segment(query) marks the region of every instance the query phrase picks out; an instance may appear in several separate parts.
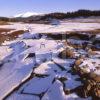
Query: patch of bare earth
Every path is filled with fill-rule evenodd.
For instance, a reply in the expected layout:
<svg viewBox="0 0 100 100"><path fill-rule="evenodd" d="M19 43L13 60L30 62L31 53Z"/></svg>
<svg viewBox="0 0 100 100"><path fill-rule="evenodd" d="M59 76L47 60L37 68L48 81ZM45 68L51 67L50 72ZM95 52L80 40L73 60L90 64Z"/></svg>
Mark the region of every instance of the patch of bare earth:
<svg viewBox="0 0 100 100"><path fill-rule="evenodd" d="M0 21L0 25L10 25L10 23L5 21Z"/></svg>
<svg viewBox="0 0 100 100"><path fill-rule="evenodd" d="M24 31L22 30L14 31L10 33L9 32L15 29L8 29L0 28L0 44L4 42L5 41L16 39L19 35L24 33Z"/></svg>

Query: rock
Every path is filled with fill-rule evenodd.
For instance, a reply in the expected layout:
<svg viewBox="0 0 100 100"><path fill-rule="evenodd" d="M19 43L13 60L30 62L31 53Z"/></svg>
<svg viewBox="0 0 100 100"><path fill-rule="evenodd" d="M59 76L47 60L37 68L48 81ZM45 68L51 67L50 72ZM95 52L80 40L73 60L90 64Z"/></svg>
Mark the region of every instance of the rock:
<svg viewBox="0 0 100 100"><path fill-rule="evenodd" d="M93 72L95 71L88 72L87 67L89 66L85 65L80 67L80 65L84 59L80 58L82 57L78 58L75 62L75 64L74 69L79 76L80 74L81 80L82 78L83 85L81 89L84 91L80 94L79 92L80 96L87 98L88 96L92 96L94 99L95 100L100 100L97 98L100 98L100 83L99 85L100 81L100 76L95 73ZM80 88L78 92L82 91L80 90Z"/></svg>
<svg viewBox="0 0 100 100"><path fill-rule="evenodd" d="M88 55L91 56L91 55L95 55L95 52L91 49L88 50Z"/></svg>
<svg viewBox="0 0 100 100"><path fill-rule="evenodd" d="M99 50L100 50L100 38L96 39L93 41L93 44L92 49Z"/></svg>
<svg viewBox="0 0 100 100"><path fill-rule="evenodd" d="M95 96L100 98L100 86L99 88L95 88L94 90Z"/></svg>
<svg viewBox="0 0 100 100"><path fill-rule="evenodd" d="M96 73L91 72L89 75L89 77L97 82L100 82L100 76L95 74Z"/></svg>
<svg viewBox="0 0 100 100"><path fill-rule="evenodd" d="M29 58L37 56L34 54L36 53L31 53L26 57Z"/></svg>
<svg viewBox="0 0 100 100"><path fill-rule="evenodd" d="M82 59L79 59L75 61L75 66L79 66L82 62Z"/></svg>
<svg viewBox="0 0 100 100"><path fill-rule="evenodd" d="M4 63L0 61L0 67L2 67Z"/></svg>
<svg viewBox="0 0 100 100"><path fill-rule="evenodd" d="M60 58L65 58L63 59L70 58L75 58L75 55L73 51L69 49L65 49L67 50L62 51L59 55Z"/></svg>

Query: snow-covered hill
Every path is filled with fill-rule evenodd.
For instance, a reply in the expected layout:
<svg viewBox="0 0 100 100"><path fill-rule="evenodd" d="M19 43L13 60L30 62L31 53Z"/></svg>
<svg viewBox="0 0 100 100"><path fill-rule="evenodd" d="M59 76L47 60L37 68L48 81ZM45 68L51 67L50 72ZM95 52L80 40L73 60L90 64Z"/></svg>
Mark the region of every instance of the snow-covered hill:
<svg viewBox="0 0 100 100"><path fill-rule="evenodd" d="M14 16L15 17L23 17L24 18L32 16L41 15L41 13L31 12L27 12L25 13L21 13Z"/></svg>

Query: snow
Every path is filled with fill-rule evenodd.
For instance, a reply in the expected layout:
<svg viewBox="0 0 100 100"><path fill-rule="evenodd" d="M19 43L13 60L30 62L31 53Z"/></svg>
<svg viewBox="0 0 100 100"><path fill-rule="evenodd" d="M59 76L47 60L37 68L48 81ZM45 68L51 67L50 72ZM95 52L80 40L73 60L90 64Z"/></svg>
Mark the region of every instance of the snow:
<svg viewBox="0 0 100 100"><path fill-rule="evenodd" d="M88 73L89 72L93 72L97 74L98 75L100 75L100 70L99 70L95 67L99 67L100 69L100 59L96 58L95 59L91 58L90 60L90 58L86 58L83 62L79 67L83 69L86 69ZM86 68L83 67L86 66Z"/></svg>
<svg viewBox="0 0 100 100"><path fill-rule="evenodd" d="M31 59L27 59L23 60L23 57L24 59L25 55L20 55L21 52L24 51L24 43L22 42L16 42L18 43L13 43L9 46L13 49L12 50L11 56L8 56L12 58L9 58L9 62L8 63L7 58L4 59L6 59L4 63L1 68L0 73L0 77L1 75L0 79L1 83L0 81L0 99L4 98L8 93L9 95L9 91L10 93L14 88L18 86L29 77L32 72L32 68L34 67L35 62L33 58ZM8 53L9 54L8 52L5 53L4 51L4 54Z"/></svg>
<svg viewBox="0 0 100 100"><path fill-rule="evenodd" d="M0 46L0 60L2 60L8 56L12 53L12 49L11 49L7 46Z"/></svg>
<svg viewBox="0 0 100 100"><path fill-rule="evenodd" d="M0 56L2 56L2 60L5 56L3 55L7 54L9 54L9 58L9 61L11 62L7 62L8 60L6 60L0 71L0 77L1 75L0 80L1 80L0 85L0 99L4 98L4 97L12 91L13 91L13 89L20 85L23 82L29 77L32 72L32 68L34 67L35 63L41 64L43 61L43 59L51 60L50 55L51 52L49 51L52 49L56 49L56 42L52 40L48 41L48 43L47 45L47 40L43 39L35 40L37 41L31 40L33 41L31 46L32 46L34 47L29 48L27 48L27 45L30 45L30 42L29 41L24 39L24 41L22 38L22 41L18 40L7 44L6 42L7 47L5 46L2 48L1 46L1 50L2 49L11 48L12 52L10 52L10 55L8 52L9 49L7 51L3 52L4 53ZM29 54L33 52L35 52L36 56L36 58L26 58L28 53ZM41 42L43 43L44 41L45 47L41 48L43 47L40 48L41 44ZM49 44L51 44L52 42L52 45L46 46ZM35 48L34 45L36 46ZM7 56L8 56L8 55L5 55ZM13 70L10 70L11 69Z"/></svg>
<svg viewBox="0 0 100 100"><path fill-rule="evenodd" d="M61 82L57 80L47 92L42 99L43 100L55 100L55 98L58 100L65 100L65 95L63 91L63 86Z"/></svg>
<svg viewBox="0 0 100 100"><path fill-rule="evenodd" d="M63 32L70 31L68 32L73 31L82 31L86 30L84 31L98 29L100 28L100 23L82 23L76 22L78 23L72 22L74 23L70 22L67 22L67 24L65 20L65 22L58 22L61 24L54 26L56 25L52 25L40 24L27 24L23 23L23 24L19 22L20 23L12 23L9 25L0 25L0 28L5 28L19 30L26 30L24 29L28 30L26 29L31 28L32 33L47 33L54 32L52 33L59 32L57 33Z"/></svg>
<svg viewBox="0 0 100 100"><path fill-rule="evenodd" d="M0 76L3 76L3 74L5 74L3 80L2 77L1 77L0 81L1 79L0 86L0 99L2 99L4 97L16 87L20 85L19 84L26 80L30 75L32 71L32 68L34 64L35 63L31 64L32 62L27 65L24 65L19 61L15 62L14 62L12 67L10 63L9 66L5 66L5 65L1 67L3 68L6 67L6 70L5 71L4 69L2 73L2 69L1 69L0 73L1 71L0 75L1 74ZM8 69L12 69L13 70L10 70ZM10 71L8 73L8 70ZM7 73L5 72L6 71L7 71Z"/></svg>
<svg viewBox="0 0 100 100"><path fill-rule="evenodd" d="M34 73L39 74L50 75L53 74L51 75L56 75L57 72L61 72L61 71L58 66L53 63L54 62L49 61L49 62L42 64L37 68L34 70ZM56 74L55 72L56 69Z"/></svg>
<svg viewBox="0 0 100 100"><path fill-rule="evenodd" d="M42 100L55 100L55 98L58 100L91 100L91 97L87 98L84 99L79 97L77 94L73 93L69 95L65 95L65 93L63 91L63 86L61 82L57 80L58 81L55 81L53 85L52 85L50 89L48 89L47 93L43 96Z"/></svg>
<svg viewBox="0 0 100 100"><path fill-rule="evenodd" d="M85 98L80 98L77 94L73 93L69 95L67 95L65 100L91 100L92 98L91 97Z"/></svg>
<svg viewBox="0 0 100 100"><path fill-rule="evenodd" d="M80 77L76 75L74 75L74 76L68 73L67 74L67 79L64 83L65 85L65 89L70 89L70 90L75 88L81 85L83 84L79 81L74 80Z"/></svg>
<svg viewBox="0 0 100 100"><path fill-rule="evenodd" d="M9 100L55 100L55 98L58 100L76 100L74 99L81 100L91 100L91 97L84 99L83 99L76 94L77 93L71 93L73 94L66 95L63 89L69 89L71 90L83 84L79 81L75 81L80 77L77 75L72 75L71 72L70 72L75 61L75 59L62 59L58 57L59 53L64 50L64 46L63 42L65 41L60 41L49 39L48 40L46 36L39 37L39 32L56 32L67 31L78 30L82 30L86 29L86 30L100 27L100 24L95 23L89 24L91 23L62 23L56 26L51 25L37 24L29 24L13 23L13 25L0 26L1 27L16 28L14 29L19 30L23 29L28 26L32 29L31 32L27 32L19 36L18 39L11 41L5 41L0 48L0 100L1 100L9 94L11 95L6 99ZM88 67L87 68L88 72L94 71L96 74L100 75L100 71L95 68L100 65L99 55L100 55L99 51L95 51L96 54L92 57L86 58L84 59L82 64L79 65L80 68L83 68L83 66L88 65ZM79 57L79 55L87 55L87 54L86 50L81 49L77 50L72 47L69 45L66 47L70 49ZM81 45L80 44L87 42L82 40L69 39L70 42ZM62 81L61 82L60 78L66 78L66 80ZM43 93L42 97L40 99L40 95ZM33 56L29 57L30 54L33 54ZM14 90L15 88L19 88L15 91ZM13 91L12 95L10 93ZM25 82L24 84L22 83ZM21 85L20 87L18 86Z"/></svg>
<svg viewBox="0 0 100 100"><path fill-rule="evenodd" d="M76 44L81 45L84 43L88 43L90 41L82 40L70 39L67 40L67 41L72 44Z"/></svg>
<svg viewBox="0 0 100 100"><path fill-rule="evenodd" d="M21 90L22 89L23 91L23 93L35 94L39 94L43 92L46 92L48 89L52 84L53 78L55 77L52 76L48 76L50 77L40 78L34 78L26 84L25 84L24 88L22 88L20 89L21 92ZM40 84L41 83L43 84ZM33 87L33 88L32 89L32 87Z"/></svg>
<svg viewBox="0 0 100 100"><path fill-rule="evenodd" d="M54 57L54 61L65 68L66 70L70 70L72 68L70 66L75 63L73 62L76 60L72 59L66 59L68 60L64 59L63 60L61 59L56 57L55 59Z"/></svg>
<svg viewBox="0 0 100 100"><path fill-rule="evenodd" d="M15 15L14 17L23 17L24 18L32 16L40 15L40 13L32 12L25 12L27 13L23 13Z"/></svg>
<svg viewBox="0 0 100 100"><path fill-rule="evenodd" d="M27 94L23 95L25 94L21 95L23 94L14 93L13 95L7 98L7 100L40 100L39 97L31 95L25 95Z"/></svg>
<svg viewBox="0 0 100 100"><path fill-rule="evenodd" d="M97 34L96 37L98 40L100 38L100 34Z"/></svg>
<svg viewBox="0 0 100 100"><path fill-rule="evenodd" d="M32 39L33 38L33 34L32 36L29 32L24 33L23 35L19 36L24 39Z"/></svg>

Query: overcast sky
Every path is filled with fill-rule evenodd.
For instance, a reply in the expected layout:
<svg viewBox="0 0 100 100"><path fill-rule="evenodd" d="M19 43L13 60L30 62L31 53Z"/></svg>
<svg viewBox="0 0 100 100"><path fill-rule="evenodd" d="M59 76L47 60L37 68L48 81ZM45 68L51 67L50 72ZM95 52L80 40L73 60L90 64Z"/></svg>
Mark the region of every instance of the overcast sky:
<svg viewBox="0 0 100 100"><path fill-rule="evenodd" d="M100 10L100 0L0 0L0 16L12 16L20 13L29 12L47 13L52 12L63 12L74 11L80 9L85 9L96 10Z"/></svg>

